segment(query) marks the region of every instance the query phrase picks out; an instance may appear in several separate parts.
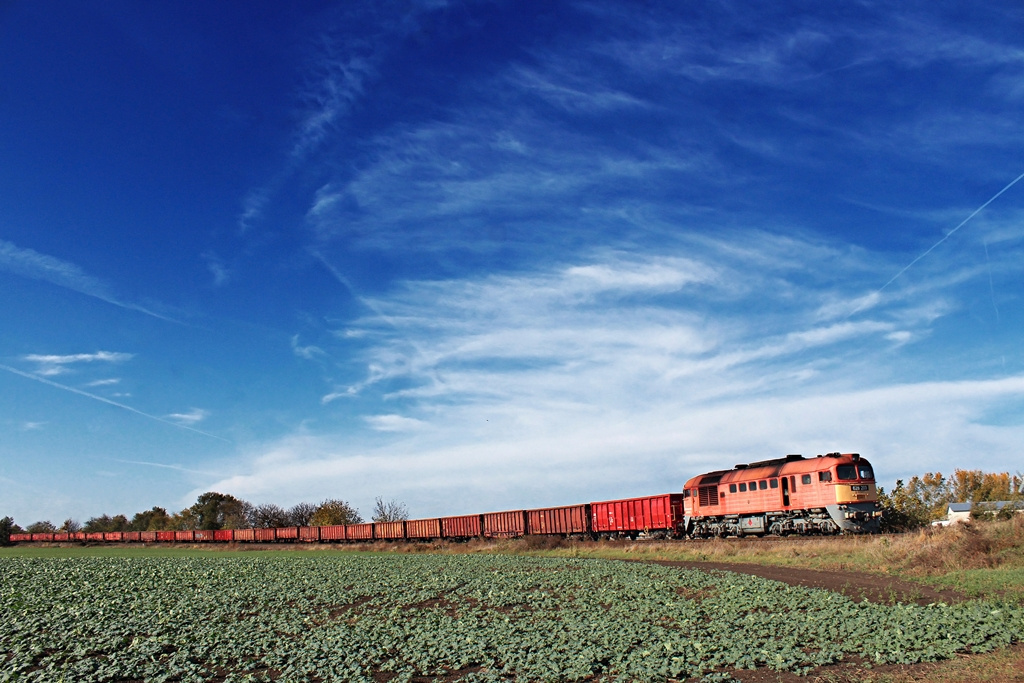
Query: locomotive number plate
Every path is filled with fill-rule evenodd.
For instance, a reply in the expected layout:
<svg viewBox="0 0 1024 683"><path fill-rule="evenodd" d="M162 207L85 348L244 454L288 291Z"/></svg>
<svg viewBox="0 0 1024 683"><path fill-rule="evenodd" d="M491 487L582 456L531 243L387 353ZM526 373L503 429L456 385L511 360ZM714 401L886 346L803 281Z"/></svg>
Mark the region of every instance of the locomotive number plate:
<svg viewBox="0 0 1024 683"><path fill-rule="evenodd" d="M851 486L851 491L867 491L869 490L869 486L867 485L855 485Z"/></svg>

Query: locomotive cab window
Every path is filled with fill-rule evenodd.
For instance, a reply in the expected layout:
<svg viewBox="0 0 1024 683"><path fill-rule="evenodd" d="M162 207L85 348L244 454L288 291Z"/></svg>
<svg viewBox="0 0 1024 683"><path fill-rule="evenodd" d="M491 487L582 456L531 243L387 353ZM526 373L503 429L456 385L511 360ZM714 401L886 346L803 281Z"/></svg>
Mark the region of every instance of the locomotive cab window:
<svg viewBox="0 0 1024 683"><path fill-rule="evenodd" d="M770 479L769 484L770 488L775 489L779 487L778 479Z"/></svg>
<svg viewBox="0 0 1024 683"><path fill-rule="evenodd" d="M804 474L801 478L801 483L805 485L810 485L812 482L812 478L810 474Z"/></svg>
<svg viewBox="0 0 1024 683"><path fill-rule="evenodd" d="M856 480L857 476L857 469L855 465L849 464L851 465L839 465L836 469L837 478L842 481Z"/></svg>
<svg viewBox="0 0 1024 683"><path fill-rule="evenodd" d="M761 490L766 490L768 487L767 481L763 480L762 480L758 482L758 488Z"/></svg>
<svg viewBox="0 0 1024 683"><path fill-rule="evenodd" d="M830 471L819 472L819 482L828 482L832 481L832 476Z"/></svg>
<svg viewBox="0 0 1024 683"><path fill-rule="evenodd" d="M737 491L737 485L735 484L730 484L729 487L729 492L732 493L736 493Z"/></svg>
<svg viewBox="0 0 1024 683"><path fill-rule="evenodd" d="M858 472L861 479L872 480L874 479L873 472L871 467L868 463L861 462L858 466Z"/></svg>

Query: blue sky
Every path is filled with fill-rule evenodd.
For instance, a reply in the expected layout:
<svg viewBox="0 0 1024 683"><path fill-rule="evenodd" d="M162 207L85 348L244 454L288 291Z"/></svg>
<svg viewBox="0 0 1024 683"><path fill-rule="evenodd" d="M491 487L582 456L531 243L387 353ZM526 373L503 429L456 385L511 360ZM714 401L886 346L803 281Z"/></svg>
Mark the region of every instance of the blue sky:
<svg viewBox="0 0 1024 683"><path fill-rule="evenodd" d="M881 482L958 467L1019 471L1024 440L1024 181L1024 10L1019 3L653 3L617 2L65 3L5 2L0 10L0 509L22 523L189 506L206 489L281 505L343 497L368 515L377 496L405 501L416 517L670 492L698 472L789 453L860 452L874 462Z"/></svg>

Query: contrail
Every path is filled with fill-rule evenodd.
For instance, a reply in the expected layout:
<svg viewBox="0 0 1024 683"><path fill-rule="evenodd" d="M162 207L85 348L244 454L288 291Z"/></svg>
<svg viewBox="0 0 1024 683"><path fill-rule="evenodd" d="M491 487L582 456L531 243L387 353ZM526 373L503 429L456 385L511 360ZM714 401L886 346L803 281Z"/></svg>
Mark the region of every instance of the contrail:
<svg viewBox="0 0 1024 683"><path fill-rule="evenodd" d="M142 461L137 461L117 459L113 459L114 462L129 464L155 467L169 469L186 473L195 474L199 474L211 476L219 476L218 473L191 469L176 465L171 465Z"/></svg>
<svg viewBox="0 0 1024 683"><path fill-rule="evenodd" d="M0 368L14 374L63 390L99 401L168 425L229 443L234 443L228 439L158 417L131 407L91 393L65 385L1 364Z"/></svg>
<svg viewBox="0 0 1024 683"><path fill-rule="evenodd" d="M924 252L903 268L869 297L865 297L866 301L870 301L885 289L909 269L929 254L970 221L978 214L1004 193L1024 178L1024 172L1010 182L973 212L959 224ZM848 318L860 311L868 304L863 302L846 317Z"/></svg>

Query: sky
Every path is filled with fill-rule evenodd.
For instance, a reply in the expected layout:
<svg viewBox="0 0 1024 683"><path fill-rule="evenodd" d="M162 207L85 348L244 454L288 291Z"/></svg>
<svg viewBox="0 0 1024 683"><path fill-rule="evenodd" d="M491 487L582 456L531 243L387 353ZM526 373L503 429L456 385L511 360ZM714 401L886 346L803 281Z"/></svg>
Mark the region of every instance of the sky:
<svg viewBox="0 0 1024 683"><path fill-rule="evenodd" d="M437 0L233 3L16 1L0 3L0 511L20 524L188 507L205 490L283 506L340 497L369 517L376 497L405 502L413 518L556 505L678 491L693 474L792 453L859 452L873 463L882 486L931 471L1024 471L1024 126L1024 7L1018 2L561 2Z"/></svg>

